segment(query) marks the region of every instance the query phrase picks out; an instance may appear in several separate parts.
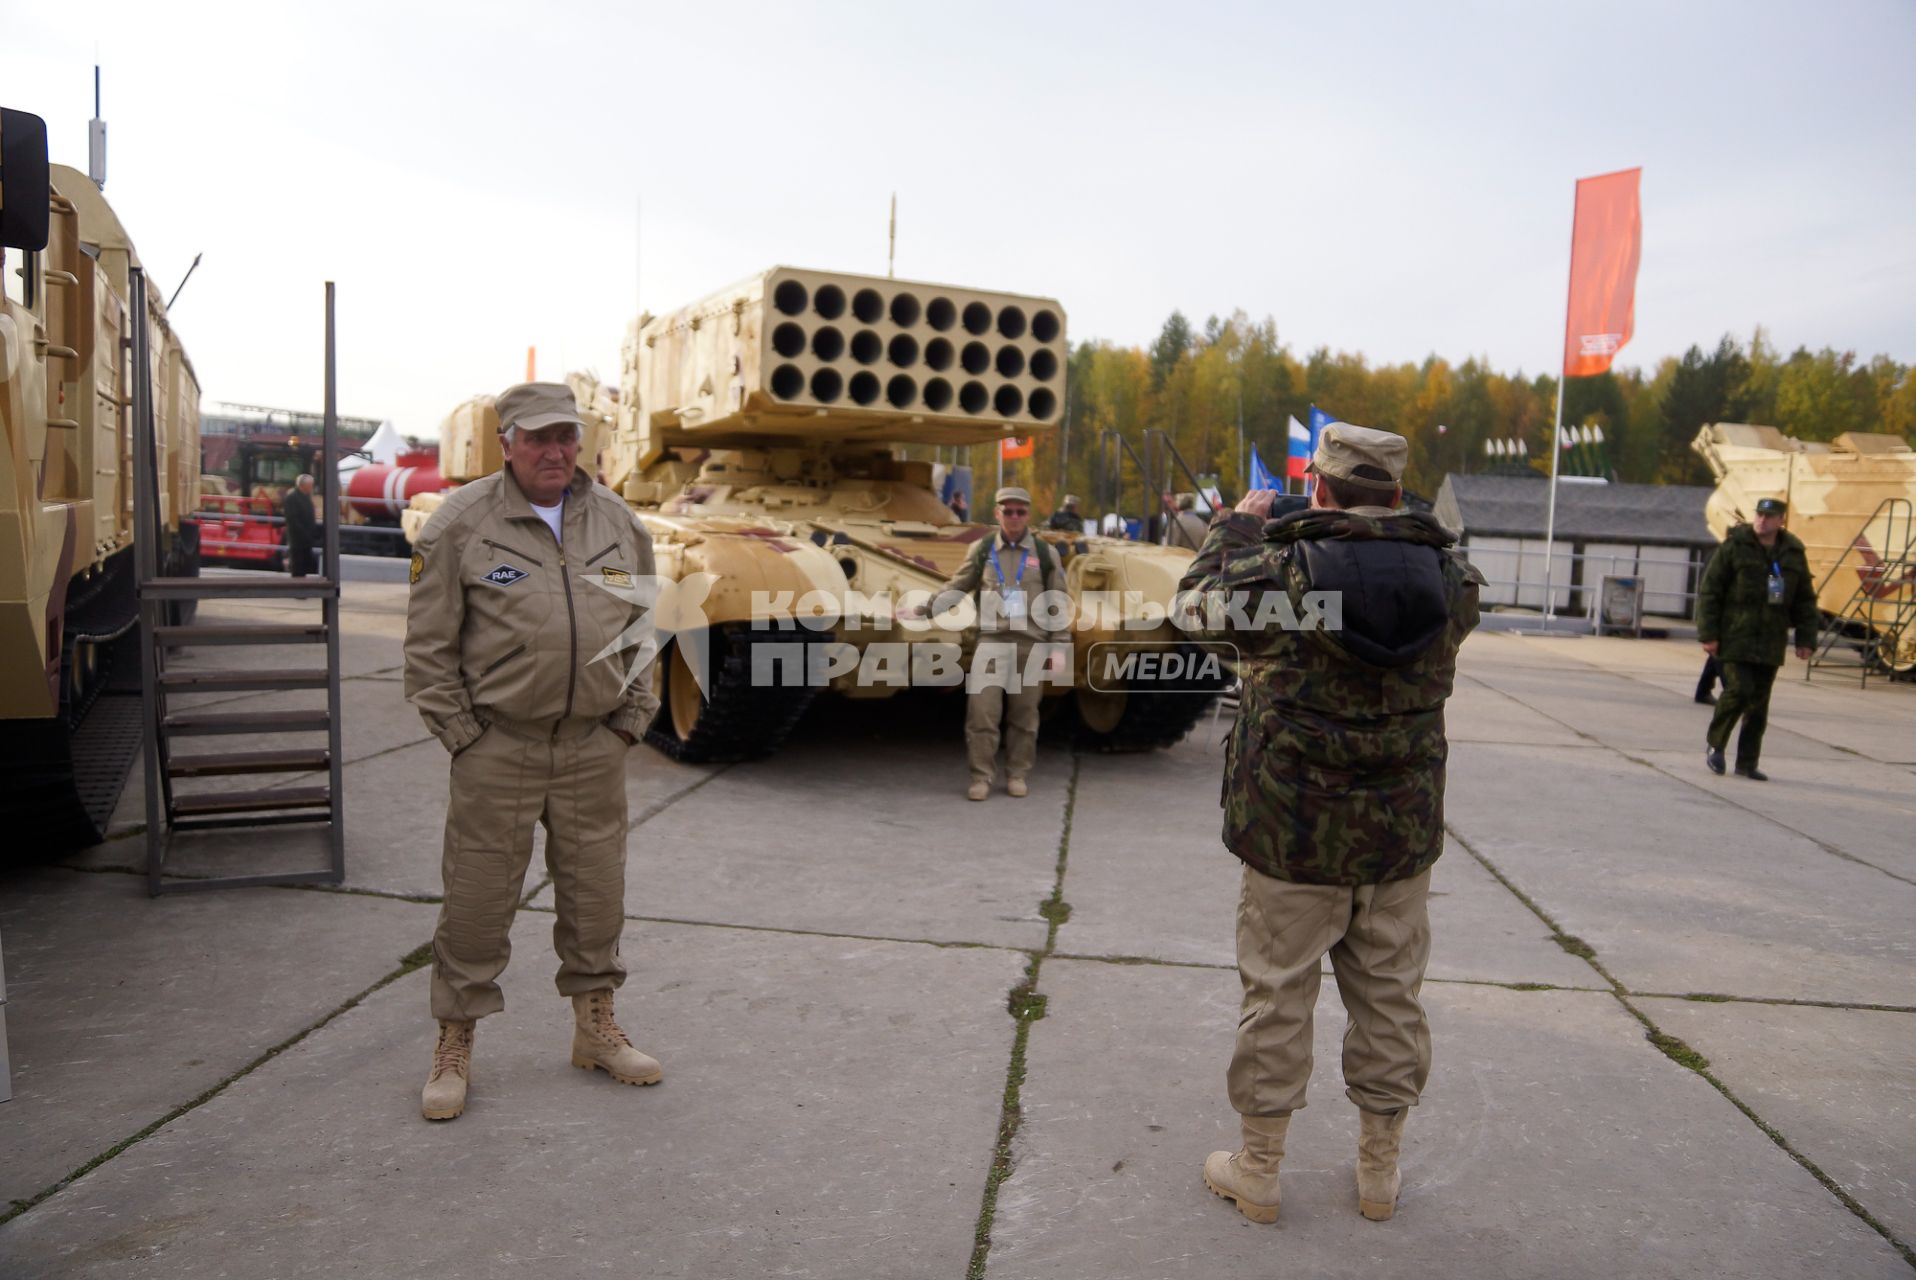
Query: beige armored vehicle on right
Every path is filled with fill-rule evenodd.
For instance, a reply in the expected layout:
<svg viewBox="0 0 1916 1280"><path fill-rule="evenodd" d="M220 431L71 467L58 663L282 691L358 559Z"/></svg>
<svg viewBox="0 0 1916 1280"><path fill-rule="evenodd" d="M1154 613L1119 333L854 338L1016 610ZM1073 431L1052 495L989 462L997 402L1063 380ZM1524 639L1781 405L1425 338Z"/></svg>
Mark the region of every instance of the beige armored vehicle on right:
<svg viewBox="0 0 1916 1280"><path fill-rule="evenodd" d="M1811 571L1818 584L1818 604L1838 629L1854 633L1878 663L1898 673L1916 671L1916 452L1900 436L1847 432L1828 443L1799 441L1770 426L1712 423L1701 430L1691 447L1706 460L1719 484L1706 505L1706 518L1713 533L1721 540L1735 524L1747 522L1760 498L1777 497L1788 502L1787 528L1804 542Z"/></svg>

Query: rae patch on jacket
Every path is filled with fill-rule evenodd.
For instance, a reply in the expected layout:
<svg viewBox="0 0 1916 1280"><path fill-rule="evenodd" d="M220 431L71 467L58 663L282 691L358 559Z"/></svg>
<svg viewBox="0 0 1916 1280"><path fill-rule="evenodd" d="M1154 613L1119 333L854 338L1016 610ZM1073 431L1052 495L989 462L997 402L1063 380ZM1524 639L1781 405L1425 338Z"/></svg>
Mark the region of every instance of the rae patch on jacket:
<svg viewBox="0 0 1916 1280"><path fill-rule="evenodd" d="M501 563L483 576L484 580L503 587L508 587L528 576L529 572L507 563Z"/></svg>

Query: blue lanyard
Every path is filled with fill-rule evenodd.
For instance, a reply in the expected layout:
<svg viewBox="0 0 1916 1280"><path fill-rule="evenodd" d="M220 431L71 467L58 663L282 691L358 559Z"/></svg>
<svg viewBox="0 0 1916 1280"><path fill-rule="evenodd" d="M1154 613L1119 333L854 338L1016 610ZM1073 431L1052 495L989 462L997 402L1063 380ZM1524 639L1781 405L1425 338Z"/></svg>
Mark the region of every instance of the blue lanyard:
<svg viewBox="0 0 1916 1280"><path fill-rule="evenodd" d="M1013 581L1014 586L1021 586L1022 580L1022 575L1025 570L1028 552L1020 546L1019 555L1018 571ZM1001 585L1006 581L998 556L998 543L995 539L992 544L991 557Z"/></svg>

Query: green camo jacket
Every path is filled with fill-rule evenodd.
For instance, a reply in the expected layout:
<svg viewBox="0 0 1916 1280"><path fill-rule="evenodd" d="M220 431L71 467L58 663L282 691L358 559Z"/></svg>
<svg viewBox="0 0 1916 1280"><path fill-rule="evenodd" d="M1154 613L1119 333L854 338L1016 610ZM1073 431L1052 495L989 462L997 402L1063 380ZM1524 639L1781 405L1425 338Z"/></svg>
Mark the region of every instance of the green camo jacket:
<svg viewBox="0 0 1916 1280"><path fill-rule="evenodd" d="M1295 883L1361 885L1409 878L1427 869L1442 853L1446 758L1444 704L1452 689L1457 649L1479 620L1478 589L1484 579L1451 547L1455 537L1427 515L1360 507L1351 511L1307 510L1267 524L1235 512L1216 521L1180 589L1250 602L1236 619L1209 614L1197 634L1237 645L1243 686L1241 708L1228 742L1223 788L1224 842L1241 860L1264 874ZM1281 592L1298 618L1309 617L1309 592L1334 588L1342 594L1341 626L1301 630L1257 625L1260 601Z"/></svg>
<svg viewBox="0 0 1916 1280"><path fill-rule="evenodd" d="M1697 617L1699 643L1719 642L1718 660L1778 666L1783 663L1792 627L1797 647L1815 647L1819 618L1815 587L1802 542L1785 530L1778 530L1775 554L1763 548L1750 524L1735 526L1710 560L1700 586ZM1785 598L1779 606L1768 603L1766 585L1774 564L1780 565L1785 582Z"/></svg>

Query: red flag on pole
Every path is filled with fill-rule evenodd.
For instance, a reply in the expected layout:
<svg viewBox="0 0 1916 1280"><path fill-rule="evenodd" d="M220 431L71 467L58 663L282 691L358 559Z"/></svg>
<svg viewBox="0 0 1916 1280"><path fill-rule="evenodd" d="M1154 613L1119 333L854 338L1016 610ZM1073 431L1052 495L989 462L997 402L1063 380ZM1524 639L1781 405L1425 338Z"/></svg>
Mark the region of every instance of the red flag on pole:
<svg viewBox="0 0 1916 1280"><path fill-rule="evenodd" d="M1566 377L1592 376L1605 372L1633 332L1634 288L1640 253L1641 224L1638 194L1640 167L1577 181L1563 372Z"/></svg>
<svg viewBox="0 0 1916 1280"><path fill-rule="evenodd" d="M1014 460L1032 457L1035 449L1035 437L1018 438L1014 437L1001 440L1001 457L1005 460Z"/></svg>

